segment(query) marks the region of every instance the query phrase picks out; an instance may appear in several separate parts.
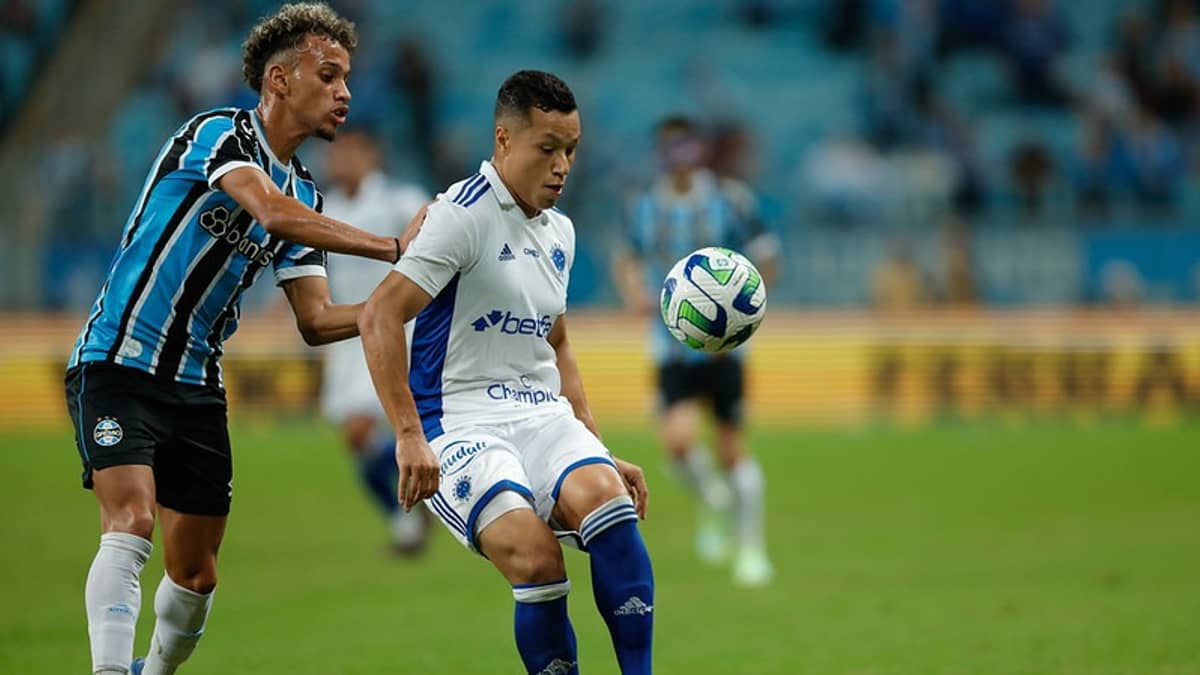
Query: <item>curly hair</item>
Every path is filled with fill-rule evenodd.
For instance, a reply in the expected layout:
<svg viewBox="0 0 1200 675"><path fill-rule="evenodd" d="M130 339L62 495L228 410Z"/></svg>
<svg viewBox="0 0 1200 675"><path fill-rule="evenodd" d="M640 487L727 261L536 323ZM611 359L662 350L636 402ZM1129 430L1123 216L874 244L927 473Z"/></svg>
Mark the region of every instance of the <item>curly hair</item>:
<svg viewBox="0 0 1200 675"><path fill-rule="evenodd" d="M326 4L319 2L285 4L274 15L261 19L253 28L243 44L243 79L256 94L261 91L267 63L283 50L299 48L308 35L317 35L338 43L352 54L358 42L355 24L339 15Z"/></svg>

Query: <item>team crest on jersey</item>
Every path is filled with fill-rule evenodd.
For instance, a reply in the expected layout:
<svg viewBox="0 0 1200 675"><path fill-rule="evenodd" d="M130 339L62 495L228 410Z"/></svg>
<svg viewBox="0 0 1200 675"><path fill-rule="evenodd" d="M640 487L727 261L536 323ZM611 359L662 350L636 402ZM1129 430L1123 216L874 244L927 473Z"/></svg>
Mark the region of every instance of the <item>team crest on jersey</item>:
<svg viewBox="0 0 1200 675"><path fill-rule="evenodd" d="M565 253L561 247L556 243L551 250L551 259L558 273L561 274L565 271L566 263L566 258Z"/></svg>
<svg viewBox="0 0 1200 675"><path fill-rule="evenodd" d="M453 490L455 498L460 502L464 502L468 500L471 494L471 477L464 475L456 480Z"/></svg>
<svg viewBox="0 0 1200 675"><path fill-rule="evenodd" d="M95 442L99 445L105 447L110 447L115 445L123 439L123 430L115 418L109 417L103 417L99 419L93 431L93 437Z"/></svg>

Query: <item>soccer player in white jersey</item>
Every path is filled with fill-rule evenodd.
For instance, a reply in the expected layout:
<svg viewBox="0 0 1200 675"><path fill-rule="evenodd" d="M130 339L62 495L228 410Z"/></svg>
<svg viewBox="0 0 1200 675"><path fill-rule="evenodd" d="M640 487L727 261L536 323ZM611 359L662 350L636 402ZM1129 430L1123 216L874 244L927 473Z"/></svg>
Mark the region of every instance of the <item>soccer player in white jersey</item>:
<svg viewBox="0 0 1200 675"><path fill-rule="evenodd" d="M475 175L450 187L429 209L425 223L400 262L370 298L358 322L375 387L398 435L397 452L413 458L432 450L440 465L439 491L426 503L463 545L485 556L513 586L516 644L528 673L578 673L576 646L565 603L569 587L558 537L589 551L595 601L609 629L622 674L650 674L654 587L650 560L636 523L645 513L647 493L641 469L611 456L597 434L567 335L566 292L576 241L571 220L555 208L571 168L580 136L580 119L572 93L558 77L541 71L521 71L508 78L499 90L494 115L494 152ZM404 322L415 317L410 371L407 367ZM402 488L409 472L403 456L398 459ZM410 489L402 490L406 506L415 501Z"/></svg>
<svg viewBox="0 0 1200 675"><path fill-rule="evenodd" d="M344 442L355 463L360 484L373 503L390 521L392 551L403 556L421 553L427 538L429 518L426 508L411 513L400 508L396 489L397 473L394 451L395 438L372 386L360 340L354 338L324 346L321 408L325 417L340 428ZM425 191L414 185L397 182L383 172L381 148L369 125L358 124L342 129L329 151L326 174L330 188L325 194L325 213L334 218L355 224L360 228L379 235L400 236L402 226L430 200ZM334 302L351 303L364 301L389 271L389 265L357 257L331 253L326 270Z"/></svg>

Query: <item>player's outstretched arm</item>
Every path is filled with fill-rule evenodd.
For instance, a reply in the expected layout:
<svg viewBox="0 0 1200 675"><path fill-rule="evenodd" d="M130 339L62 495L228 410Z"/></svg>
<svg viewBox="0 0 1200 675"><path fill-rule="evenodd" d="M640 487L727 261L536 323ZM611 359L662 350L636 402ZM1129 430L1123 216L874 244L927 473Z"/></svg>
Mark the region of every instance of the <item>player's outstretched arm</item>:
<svg viewBox="0 0 1200 675"><path fill-rule="evenodd" d="M271 235L297 244L322 250L393 262L399 259L401 251L400 238L372 234L321 214L280 191L262 170L252 167L241 167L230 171L218 179L218 186L255 218Z"/></svg>
<svg viewBox="0 0 1200 675"><path fill-rule="evenodd" d="M565 314L558 317L547 338L548 341L555 351L561 383L561 394L570 401L575 415L590 431L599 438L600 434L591 413L583 386L581 374L567 338Z"/></svg>
<svg viewBox="0 0 1200 675"><path fill-rule="evenodd" d="M649 314L654 306L653 300L646 291L642 264L638 257L631 252L619 254L613 261L611 272L614 283L625 309L639 316Z"/></svg>
<svg viewBox="0 0 1200 675"><path fill-rule="evenodd" d="M359 335L358 317L364 303L349 305L333 304L327 279L320 276L306 276L283 282L283 289L294 314L298 330L308 345L315 346L350 338Z"/></svg>
<svg viewBox="0 0 1200 675"><path fill-rule="evenodd" d="M400 473L398 493L406 511L421 500L430 497L437 490L439 474L437 462L425 438L420 419L408 381L407 349L404 324L432 301L432 297L404 274L392 271L372 294L359 314L358 325L369 370L376 392L397 436L396 455Z"/></svg>

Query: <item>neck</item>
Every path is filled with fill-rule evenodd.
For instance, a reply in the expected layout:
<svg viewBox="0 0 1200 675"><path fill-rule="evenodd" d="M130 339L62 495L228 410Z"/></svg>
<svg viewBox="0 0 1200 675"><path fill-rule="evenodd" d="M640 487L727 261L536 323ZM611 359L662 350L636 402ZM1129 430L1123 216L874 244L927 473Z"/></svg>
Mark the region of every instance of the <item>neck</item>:
<svg viewBox="0 0 1200 675"><path fill-rule="evenodd" d="M290 162L297 149L309 135L301 130L282 105L264 97L260 102L255 112L259 117L268 144L276 158L285 165Z"/></svg>
<svg viewBox="0 0 1200 675"><path fill-rule="evenodd" d="M540 209L537 209L525 203L513 188L510 182L505 176L500 163L493 158L491 162L502 182L516 203L522 210L524 214L527 218L532 218L540 213Z"/></svg>
<svg viewBox="0 0 1200 675"><path fill-rule="evenodd" d="M680 194L685 194L691 190L692 184L692 176L690 171L677 171L672 173L671 182L673 187L676 192Z"/></svg>

